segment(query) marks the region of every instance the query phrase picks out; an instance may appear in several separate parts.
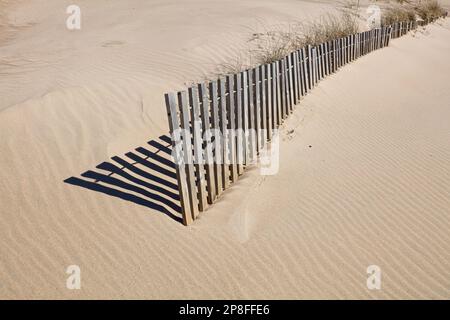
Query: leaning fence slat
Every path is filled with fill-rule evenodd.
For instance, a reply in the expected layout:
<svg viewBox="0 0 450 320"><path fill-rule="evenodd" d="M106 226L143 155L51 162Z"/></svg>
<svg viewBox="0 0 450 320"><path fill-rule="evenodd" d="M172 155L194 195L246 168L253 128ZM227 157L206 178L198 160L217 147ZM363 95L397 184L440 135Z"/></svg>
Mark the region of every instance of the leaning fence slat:
<svg viewBox="0 0 450 320"><path fill-rule="evenodd" d="M341 42L340 47L341 51L340 49L341 59L341 66L342 68L345 64L345 38L340 38L340 42Z"/></svg>
<svg viewBox="0 0 450 320"><path fill-rule="evenodd" d="M347 48L346 53L347 59L347 63L351 62L351 37L349 36L346 37Z"/></svg>
<svg viewBox="0 0 450 320"><path fill-rule="evenodd" d="M343 44L343 63L344 65L348 63L348 54L347 56L348 50L347 52L348 46L347 41L347 37L343 37L345 38L342 38Z"/></svg>
<svg viewBox="0 0 450 320"><path fill-rule="evenodd" d="M308 82L307 80L308 86L308 91L310 91L311 90L313 85L312 84L312 49L311 45L308 45L307 48L307 58L306 56L307 62L307 76Z"/></svg>
<svg viewBox="0 0 450 320"><path fill-rule="evenodd" d="M328 46L329 42L325 42L327 43L324 43L325 56L325 75L328 76L330 72L329 67L329 50Z"/></svg>
<svg viewBox="0 0 450 320"><path fill-rule="evenodd" d="M296 61L296 67L297 75L296 73L297 95L297 103L301 100L303 88L302 90L302 82L301 75L302 77L301 64L301 50L297 50L296 53L295 57Z"/></svg>
<svg viewBox="0 0 450 320"><path fill-rule="evenodd" d="M180 122L178 117L176 97L174 93L169 93L165 95L166 108L169 121L169 128L172 138L172 147L175 155L174 160L178 185L180 196L180 201L182 212L183 225L187 225L191 224L194 218L190 203L189 188L187 182L187 173L184 164L182 152L184 152L182 148L182 142Z"/></svg>
<svg viewBox="0 0 450 320"><path fill-rule="evenodd" d="M209 95L211 99L211 117L214 140L213 144L214 148L213 152L215 181L215 185L216 189L215 191L217 196L220 196L223 190L222 183L222 168L221 168L223 148L222 145L223 144L222 137L220 133L220 122L218 100L218 88L217 81L211 81L209 89Z"/></svg>
<svg viewBox="0 0 450 320"><path fill-rule="evenodd" d="M234 76L235 78L235 85L236 89L235 100L236 112L235 116L236 122L236 139L237 137L236 149L238 174L241 175L243 174L244 150L243 139L243 123L242 116L243 118L242 95L242 73L239 73Z"/></svg>
<svg viewBox="0 0 450 320"><path fill-rule="evenodd" d="M314 51L315 57L315 66L316 78L315 80L316 84L319 82L320 66L319 47L317 45L315 48L315 53Z"/></svg>
<svg viewBox="0 0 450 320"><path fill-rule="evenodd" d="M248 71L244 71L242 75L243 77L242 79L243 83L242 87L243 87L243 120L244 142L244 163L246 166L249 165L250 155L249 144L250 146L249 125L249 88L250 88L248 80Z"/></svg>
<svg viewBox="0 0 450 320"><path fill-rule="evenodd" d="M299 91L298 72L298 58L297 54L299 52L295 51L291 53L292 68L293 68L292 74L293 86L292 84L293 90L293 104L296 105L298 100L299 100Z"/></svg>
<svg viewBox="0 0 450 320"><path fill-rule="evenodd" d="M256 139L257 143L256 146L256 150L258 154L261 148L261 140L260 142L261 136L261 83L260 79L261 75L260 67L257 67L255 71L255 121Z"/></svg>
<svg viewBox="0 0 450 320"><path fill-rule="evenodd" d="M363 33L363 55L366 55L367 51L367 33L365 30Z"/></svg>
<svg viewBox="0 0 450 320"><path fill-rule="evenodd" d="M317 55L318 73L318 80L319 82L322 78L322 66L321 61L322 53L321 46L320 43L317 47Z"/></svg>
<svg viewBox="0 0 450 320"><path fill-rule="evenodd" d="M293 85L293 67L291 55L288 55L286 60L285 58L285 60L287 71L286 75L287 79L287 95L288 103L287 114L291 113L293 109L293 92L294 94Z"/></svg>
<svg viewBox="0 0 450 320"><path fill-rule="evenodd" d="M354 33L351 37L351 51L352 53L351 58L353 62L355 59L355 48L356 36Z"/></svg>
<svg viewBox="0 0 450 320"><path fill-rule="evenodd" d="M361 55L360 48L361 50L361 35L359 32L356 36L357 41L356 46L356 56L358 59Z"/></svg>
<svg viewBox="0 0 450 320"><path fill-rule="evenodd" d="M284 90L285 88L285 98L284 115L284 119L289 115L289 111L291 103L290 94L290 83L289 70L288 57L286 57L282 60L283 68L283 76L285 85Z"/></svg>
<svg viewBox="0 0 450 320"><path fill-rule="evenodd" d="M260 149L264 148L266 140L266 108L267 102L266 97L267 99L266 92L266 86L265 84L267 80L266 75L265 68L262 64L259 68L260 72L260 79L261 85L260 89L261 97L261 103L260 114L258 120L260 124L260 131L259 135Z"/></svg>
<svg viewBox="0 0 450 320"><path fill-rule="evenodd" d="M329 42L329 56L330 74L334 73L334 42L335 41L331 40Z"/></svg>
<svg viewBox="0 0 450 320"><path fill-rule="evenodd" d="M219 80L219 107L220 125L222 136L222 144L223 148L222 157L222 185L224 190L228 188L230 183L229 160L229 138L228 131L227 108L226 80L222 76Z"/></svg>
<svg viewBox="0 0 450 320"><path fill-rule="evenodd" d="M248 114L249 122L249 144L250 158L251 162L255 162L257 155L257 145L255 113L255 107L256 99L255 94L256 82L255 78L257 73L255 69L248 70L249 80L249 116Z"/></svg>
<svg viewBox="0 0 450 320"><path fill-rule="evenodd" d="M325 65L325 47L324 43L321 43L320 46L320 56L321 74L321 79L322 79L326 76Z"/></svg>
<svg viewBox="0 0 450 320"><path fill-rule="evenodd" d="M235 127L236 123L235 114L236 116L235 96L235 92L234 77L231 75L227 76L228 94L227 104L228 124L228 128L229 132L228 135L230 154L230 158L229 156L231 182L237 181L238 177L236 154L236 132Z"/></svg>
<svg viewBox="0 0 450 320"><path fill-rule="evenodd" d="M331 54L332 52L331 61L331 72L335 73L336 71L336 65L337 61L336 54L336 39L332 40L331 41Z"/></svg>
<svg viewBox="0 0 450 320"><path fill-rule="evenodd" d="M304 48L302 48L300 52L300 56L301 60L300 67L301 74L300 78L302 91L302 96L305 96L307 92L307 74L306 55L306 49Z"/></svg>
<svg viewBox="0 0 450 320"><path fill-rule="evenodd" d="M205 148L204 147L205 163L206 161L205 167L206 177L208 196L208 201L211 205L215 201L216 197L215 186L215 177L214 168L212 139L211 135L210 114L208 91L205 83L198 84L201 107L201 115L203 127L204 138L204 142Z"/></svg>
<svg viewBox="0 0 450 320"><path fill-rule="evenodd" d="M266 121L267 139L271 140L272 132L272 111L271 113L273 100L272 97L272 83L271 68L271 64L267 64L265 65L266 73L265 89L266 91L266 118L264 119L265 123Z"/></svg>
<svg viewBox="0 0 450 320"><path fill-rule="evenodd" d="M342 39L337 39L337 53L338 61L337 63L338 69L342 67Z"/></svg>
<svg viewBox="0 0 450 320"><path fill-rule="evenodd" d="M193 163L192 145L190 137L190 128L189 109L187 95L187 91L183 91L178 93L178 103L180 110L181 122L181 126L183 134L183 150L184 162L186 170L187 183L189 191L189 195L192 217L194 219L198 216L199 212L198 205L197 190L195 182L195 173Z"/></svg>
<svg viewBox="0 0 450 320"><path fill-rule="evenodd" d="M318 48L314 47L312 49L312 69L313 87L315 87L317 83L318 79L317 80L318 75L317 70L317 49Z"/></svg>
<svg viewBox="0 0 450 320"><path fill-rule="evenodd" d="M280 105L281 113L281 119L284 120L285 116L285 112L287 103L286 98L286 67L284 61L284 59L283 59L279 61L280 67L280 77L279 75L280 83L280 87L281 107Z"/></svg>
<svg viewBox="0 0 450 320"><path fill-rule="evenodd" d="M204 211L208 208L207 191L205 176L203 150L202 127L202 123L200 117L200 109L199 102L198 91L196 87L192 87L188 89L189 95L189 100L191 115L192 136L194 156L195 170L197 190L198 197L199 203L199 210Z"/></svg>
<svg viewBox="0 0 450 320"><path fill-rule="evenodd" d="M277 128L279 123L278 114L278 100L279 94L278 96L277 77L277 64L278 63L275 62L271 63L271 65L272 73L271 71L272 78L271 82L272 88L272 101L271 105L272 123L272 127L273 129Z"/></svg>
<svg viewBox="0 0 450 320"><path fill-rule="evenodd" d="M281 126L282 120L282 104L283 106L282 98L281 77L281 75L280 64L279 61L275 62L274 63L276 67L275 82L276 80L277 106L276 110L277 116L277 127Z"/></svg>

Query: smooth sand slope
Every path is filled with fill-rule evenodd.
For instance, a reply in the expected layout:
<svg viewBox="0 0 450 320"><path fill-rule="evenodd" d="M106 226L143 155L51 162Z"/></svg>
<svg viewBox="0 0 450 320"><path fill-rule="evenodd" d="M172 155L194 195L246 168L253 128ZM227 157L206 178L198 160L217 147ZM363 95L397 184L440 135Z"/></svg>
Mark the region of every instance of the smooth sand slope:
<svg viewBox="0 0 450 320"><path fill-rule="evenodd" d="M306 97L283 127L279 174L262 178L256 168L250 171L189 229L154 208L62 182L93 168L116 155L129 160L124 154L141 145L150 149L146 142L168 132L162 93L182 88L183 84L214 72L215 63L236 55L245 45L260 16L270 22L319 15L333 4L296 1L219 1L185 1L182 7L177 1L78 1L85 6L83 28L78 34L64 30L65 8L60 1L46 1L46 5L15 3L7 15L17 25L3 28L5 41L0 49L0 298L450 298L450 108L450 60L450 21L428 27L425 31L393 41L391 46L362 58L319 84L312 94ZM382 291L369 291L366 287L366 267L373 264L382 267ZM82 290L66 290L66 267L73 264L82 267ZM140 170L159 175L143 165L136 165ZM129 170L130 176L155 183ZM135 188L127 193L145 198ZM153 204L167 206L165 201L152 200ZM11 29L19 30L11 39Z"/></svg>

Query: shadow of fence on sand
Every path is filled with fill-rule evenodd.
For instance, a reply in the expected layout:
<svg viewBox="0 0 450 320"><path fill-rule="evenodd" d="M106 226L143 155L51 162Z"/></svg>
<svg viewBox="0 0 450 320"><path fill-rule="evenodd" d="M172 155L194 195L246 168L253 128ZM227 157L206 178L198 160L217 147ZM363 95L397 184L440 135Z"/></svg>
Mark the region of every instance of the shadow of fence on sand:
<svg viewBox="0 0 450 320"><path fill-rule="evenodd" d="M144 147L139 147L134 150L127 153L122 157L116 156L112 157L110 162L103 162L96 166L97 170L89 170L81 174L81 177L70 177L63 182L99 192L141 205L165 214L176 221L182 223L179 190L176 177L175 166L171 154L172 150L170 137L164 135L156 139L147 142L148 146Z"/></svg>

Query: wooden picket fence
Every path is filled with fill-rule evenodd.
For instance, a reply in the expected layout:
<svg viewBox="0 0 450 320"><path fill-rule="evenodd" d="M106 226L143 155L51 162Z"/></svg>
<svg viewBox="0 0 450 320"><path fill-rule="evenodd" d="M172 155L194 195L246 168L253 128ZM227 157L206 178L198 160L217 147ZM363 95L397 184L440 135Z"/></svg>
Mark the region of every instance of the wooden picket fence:
<svg viewBox="0 0 450 320"><path fill-rule="evenodd" d="M165 96L181 203L183 223L189 225L204 211L243 174L245 169L256 162L261 151L271 140L275 131L293 111L296 104L325 77L333 73L346 64L375 50L388 46L391 39L400 37L424 23L404 22L351 35L314 46L308 46L295 51L280 60L208 82L192 86L188 90L175 93L169 93Z"/></svg>

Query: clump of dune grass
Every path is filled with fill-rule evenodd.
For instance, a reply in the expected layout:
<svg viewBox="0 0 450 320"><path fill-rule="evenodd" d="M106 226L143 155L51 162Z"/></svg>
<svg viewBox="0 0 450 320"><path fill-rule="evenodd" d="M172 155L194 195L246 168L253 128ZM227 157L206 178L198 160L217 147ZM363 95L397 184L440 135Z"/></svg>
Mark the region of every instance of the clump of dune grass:
<svg viewBox="0 0 450 320"><path fill-rule="evenodd" d="M262 64L272 63L285 57L292 49L295 36L295 32L289 31L268 31L258 35L258 37L252 41L256 41L256 47L250 52L254 58L255 62Z"/></svg>
<svg viewBox="0 0 450 320"><path fill-rule="evenodd" d="M446 12L442 6L441 6L437 0L423 0L418 3L418 4L416 8L416 11L420 18L426 21L430 20L434 20L443 16Z"/></svg>
<svg viewBox="0 0 450 320"><path fill-rule="evenodd" d="M381 23L384 26L391 25L395 23L402 22L409 22L416 21L417 19L415 8L408 4L392 5L383 9Z"/></svg>
<svg viewBox="0 0 450 320"><path fill-rule="evenodd" d="M236 74L249 68L250 64L246 62L242 55L238 55L234 60L230 60L226 62L221 63L217 68L217 72L216 73L219 77L231 74Z"/></svg>
<svg viewBox="0 0 450 320"><path fill-rule="evenodd" d="M356 17L351 11L344 10L339 14L328 14L315 21L308 23L297 23L289 25L289 27L282 31L268 31L261 33L255 35L252 41L256 41L257 45L253 51L254 59L257 63L265 64L274 62L283 58L291 52L308 45L317 45L324 42L354 34L359 31L358 24Z"/></svg>
<svg viewBox="0 0 450 320"><path fill-rule="evenodd" d="M335 39L344 37L359 32L359 29L357 21L354 15L351 11L342 11L340 15L335 15L329 14L316 21L305 26L304 31L297 44L299 48L306 45L315 45Z"/></svg>

